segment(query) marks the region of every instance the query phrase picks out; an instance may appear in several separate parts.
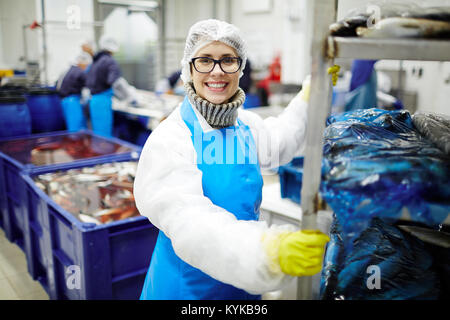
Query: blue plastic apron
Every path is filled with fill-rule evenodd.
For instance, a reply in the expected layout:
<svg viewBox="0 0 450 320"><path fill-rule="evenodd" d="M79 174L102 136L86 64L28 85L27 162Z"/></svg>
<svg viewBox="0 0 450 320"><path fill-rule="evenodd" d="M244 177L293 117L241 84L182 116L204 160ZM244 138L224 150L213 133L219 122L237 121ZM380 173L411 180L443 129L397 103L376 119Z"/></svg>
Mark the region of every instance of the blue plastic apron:
<svg viewBox="0 0 450 320"><path fill-rule="evenodd" d="M92 95L90 102L90 112L92 127L94 133L104 136L108 137L112 136L113 117L112 104L113 89L108 89L104 91L97 94Z"/></svg>
<svg viewBox="0 0 450 320"><path fill-rule="evenodd" d="M220 160L224 161L220 164L197 160L197 166L202 172L202 183L204 195L210 199L214 204L227 210L232 213L240 220L258 220L262 195L263 182L258 162L250 159L257 159L255 143L249 128L238 119L237 125L204 133L186 96L181 108L181 114L192 135L192 139L198 158L203 154L208 153L208 149L217 137L223 138L223 147ZM182 261L175 253L170 239L160 230L140 299L145 300L150 299L181 300L185 299L196 300L247 300L261 299L259 295L251 295L243 290L216 280L199 270ZM227 157L225 150L227 146L234 146L234 152L229 152Z"/></svg>
<svg viewBox="0 0 450 320"><path fill-rule="evenodd" d="M377 75L374 69L375 60L355 60L352 65L352 76L350 88L350 92L347 93L345 100L345 111L352 111L358 109L362 109L377 108Z"/></svg>
<svg viewBox="0 0 450 320"><path fill-rule="evenodd" d="M67 128L68 131L73 132L78 131L86 127L85 122L83 111L80 101L80 95L73 94L62 99L61 104L62 104L63 112Z"/></svg>

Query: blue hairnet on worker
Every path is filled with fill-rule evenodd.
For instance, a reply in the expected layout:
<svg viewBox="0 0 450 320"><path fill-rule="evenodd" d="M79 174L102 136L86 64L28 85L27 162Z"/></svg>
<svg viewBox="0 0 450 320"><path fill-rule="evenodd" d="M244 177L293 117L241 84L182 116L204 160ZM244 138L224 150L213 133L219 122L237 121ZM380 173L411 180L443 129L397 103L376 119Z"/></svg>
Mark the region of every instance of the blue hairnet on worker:
<svg viewBox="0 0 450 320"><path fill-rule="evenodd" d="M89 104L92 127L94 133L105 136L111 136L113 127L112 97L114 95L121 100L126 100L132 104L136 103L136 99L134 87L130 86L127 82L121 75L120 67L112 55L119 50L119 44L112 36L104 35L100 38L99 45L99 52L94 55L93 62L87 75L86 85L89 89L92 96Z"/></svg>
<svg viewBox="0 0 450 320"><path fill-rule="evenodd" d="M86 128L86 124L80 100L81 100L82 89L85 87L86 77L85 69L91 64L92 60L91 56L85 52L81 52L77 57L69 69L60 78L57 83L57 90L61 98L62 98L61 103L66 124L67 130L73 132Z"/></svg>
<svg viewBox="0 0 450 320"><path fill-rule="evenodd" d="M195 23L189 30L181 63L183 80L186 94L184 101L150 135L141 153L134 185L135 202L140 213L159 229L159 233L141 295L140 299L260 299L263 293L281 289L296 277L320 273L325 245L330 238L317 230L298 231L293 225L269 225L259 219L263 181L260 168L274 168L287 163L305 146L307 94L301 91L280 116L264 119L242 108L246 95L238 85L247 61L247 45L236 27L223 21L211 19Z"/></svg>

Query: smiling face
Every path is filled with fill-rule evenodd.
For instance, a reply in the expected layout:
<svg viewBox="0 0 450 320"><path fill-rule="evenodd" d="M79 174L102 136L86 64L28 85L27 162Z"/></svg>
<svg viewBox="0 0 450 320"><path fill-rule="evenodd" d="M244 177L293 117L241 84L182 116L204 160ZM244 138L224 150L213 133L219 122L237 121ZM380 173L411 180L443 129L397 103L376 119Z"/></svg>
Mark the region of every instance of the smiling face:
<svg viewBox="0 0 450 320"><path fill-rule="evenodd" d="M216 64L213 70L208 73L198 73L192 65L191 68L191 75L193 80L193 84L197 94L204 99L205 99L214 104L219 104L226 103L236 92L238 88L240 71L230 74L228 74L222 71L218 63ZM207 57L218 60L227 57L238 57L235 49L219 41L215 41L201 48L193 57Z"/></svg>

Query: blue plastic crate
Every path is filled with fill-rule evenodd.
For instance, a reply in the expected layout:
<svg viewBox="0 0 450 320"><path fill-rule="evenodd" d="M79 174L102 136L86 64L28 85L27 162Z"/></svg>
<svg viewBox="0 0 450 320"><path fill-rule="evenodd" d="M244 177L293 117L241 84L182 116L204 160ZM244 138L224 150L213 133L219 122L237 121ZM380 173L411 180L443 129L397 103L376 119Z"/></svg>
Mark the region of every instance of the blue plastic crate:
<svg viewBox="0 0 450 320"><path fill-rule="evenodd" d="M92 223L83 223L56 203L36 185L33 179L36 175L58 171L62 168L44 169L39 169L26 173L21 173L21 183L20 188L22 196L25 200L21 209L26 218L24 231L25 239L25 249L27 260L28 270L34 279L39 281L52 299L138 299L140 295L158 233L158 229L149 222L147 218L142 216L134 217L101 225L96 225ZM79 288L73 286L77 283L72 281L75 275L79 275ZM86 167L86 164L77 164L69 169ZM92 161L89 166L98 165L99 161Z"/></svg>
<svg viewBox="0 0 450 320"><path fill-rule="evenodd" d="M23 238L24 220L22 211L20 209L22 198L18 191L17 186L20 180L20 173L37 169L49 169L59 167L65 167L69 168L75 164L90 164L94 161L116 161L122 159L129 159L130 155L133 159L138 159L142 148L119 139L115 138L106 138L95 134L91 131L87 130L83 130L75 133L66 131L13 137L5 139L0 139L0 207L1 225L5 232L7 238L18 245L23 249ZM99 149L97 155L84 158L72 159L68 158L66 162L43 165L36 165L31 163L31 152L21 148L20 142L25 141L40 140L44 141L72 136L82 136L84 135L93 140L93 145ZM6 146L16 148L15 152L8 150L9 154L6 154ZM107 150L112 146L118 147L119 153L114 153L112 149ZM16 141L18 144L13 146Z"/></svg>
<svg viewBox="0 0 450 320"><path fill-rule="evenodd" d="M295 202L300 204L301 200L300 192L301 192L303 172L303 157L299 157L292 160L289 164L279 167L280 189L282 198L288 198Z"/></svg>
<svg viewBox="0 0 450 320"><path fill-rule="evenodd" d="M262 106L261 105L261 101L258 95L254 94L246 94L246 98L244 102L243 107L244 109L248 109L258 107Z"/></svg>
<svg viewBox="0 0 450 320"><path fill-rule="evenodd" d="M113 135L118 138L143 147L148 137L151 133L151 131L148 127L148 123L150 118L146 116L139 116L116 110L114 113L114 122Z"/></svg>

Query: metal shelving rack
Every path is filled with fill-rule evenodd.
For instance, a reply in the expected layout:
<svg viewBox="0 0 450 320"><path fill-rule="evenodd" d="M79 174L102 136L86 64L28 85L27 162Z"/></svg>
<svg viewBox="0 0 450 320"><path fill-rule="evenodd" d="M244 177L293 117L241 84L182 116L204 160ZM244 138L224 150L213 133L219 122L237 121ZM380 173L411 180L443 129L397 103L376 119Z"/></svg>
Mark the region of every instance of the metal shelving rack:
<svg viewBox="0 0 450 320"><path fill-rule="evenodd" d="M372 39L356 38L334 37L328 37L327 50L327 55L329 59L340 58L367 59L365 60L378 59L436 61L450 61L450 41L446 40L409 39Z"/></svg>
<svg viewBox="0 0 450 320"><path fill-rule="evenodd" d="M450 61L450 40L402 39L374 39L338 37L330 36L328 28L336 19L338 0L315 0L314 4L313 31L311 80L309 105L314 107L309 109L307 122L306 143L302 187L301 191L302 229L315 229L317 213L320 208L321 200L319 194L323 145L324 141L323 134L325 127L325 123L331 107L332 86L330 77L327 73L327 69L333 65L336 58L374 59L437 61ZM314 299L312 277L300 277L298 281L297 299Z"/></svg>

